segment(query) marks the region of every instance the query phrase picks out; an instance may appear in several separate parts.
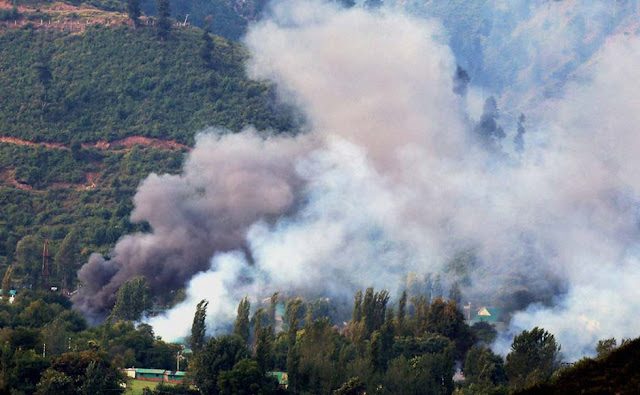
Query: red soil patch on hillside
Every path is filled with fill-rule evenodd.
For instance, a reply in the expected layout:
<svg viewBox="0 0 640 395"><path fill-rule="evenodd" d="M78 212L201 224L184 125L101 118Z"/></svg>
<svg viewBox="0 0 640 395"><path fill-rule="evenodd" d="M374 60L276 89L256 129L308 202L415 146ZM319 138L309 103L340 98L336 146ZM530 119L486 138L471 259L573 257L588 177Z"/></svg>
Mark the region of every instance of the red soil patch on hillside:
<svg viewBox="0 0 640 395"><path fill-rule="evenodd" d="M91 145L87 145L103 150L119 150L121 149L128 150L135 146L139 146L156 148L169 150L176 149L184 149L191 150L191 147L174 141L151 138L140 136L133 136L111 142L99 141Z"/></svg>
<svg viewBox="0 0 640 395"><path fill-rule="evenodd" d="M0 136L0 142L26 146L43 146L47 148L51 148L68 150L69 148L61 144L57 143L47 143L45 142L37 143L16 138L10 137Z"/></svg>
<svg viewBox="0 0 640 395"><path fill-rule="evenodd" d="M178 149L184 149L191 150L192 148L186 145L174 141L151 138L140 136L133 136L111 142L101 141L94 143L88 143L82 144L82 148L90 148L94 147L103 150L128 150L135 146L142 146L169 150ZM41 146L52 149L58 149L69 150L69 147L59 143L33 142L13 137L4 136L0 136L0 143L7 143L25 146L33 146L31 147Z"/></svg>

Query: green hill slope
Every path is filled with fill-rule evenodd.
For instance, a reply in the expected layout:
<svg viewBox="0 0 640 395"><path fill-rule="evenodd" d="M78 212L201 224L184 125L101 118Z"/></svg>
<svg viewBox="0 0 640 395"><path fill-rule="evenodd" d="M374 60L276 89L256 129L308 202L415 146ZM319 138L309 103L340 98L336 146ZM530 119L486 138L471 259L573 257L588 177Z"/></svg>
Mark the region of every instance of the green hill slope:
<svg viewBox="0 0 640 395"><path fill-rule="evenodd" d="M17 261L16 244L25 236L36 235L39 240L49 239L52 257L68 233L74 230L78 237L78 263L92 251L106 252L121 235L146 226L127 223L132 197L139 182L151 172L177 173L196 133L208 125L238 131L249 124L265 130L288 131L294 128L292 112L276 102L272 86L247 79L242 62L246 56L241 46L212 35L212 45L206 46L202 30L192 27L174 27L168 40L162 42L151 24L134 29L123 14L94 10L89 18L86 9L59 11L44 8L38 12L43 21L34 22L33 13L21 11L16 27L6 25L0 32L0 161L0 270ZM79 28L68 29L63 26L73 17ZM17 269L17 278L28 271Z"/></svg>

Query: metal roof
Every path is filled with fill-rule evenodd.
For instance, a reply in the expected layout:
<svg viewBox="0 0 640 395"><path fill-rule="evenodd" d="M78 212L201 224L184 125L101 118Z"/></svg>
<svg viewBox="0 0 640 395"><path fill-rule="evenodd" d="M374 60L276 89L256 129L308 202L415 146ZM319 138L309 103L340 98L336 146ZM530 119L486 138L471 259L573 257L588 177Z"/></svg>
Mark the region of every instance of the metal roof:
<svg viewBox="0 0 640 395"><path fill-rule="evenodd" d="M164 374L166 370L162 369L153 369L137 368L136 371L136 373L147 374Z"/></svg>

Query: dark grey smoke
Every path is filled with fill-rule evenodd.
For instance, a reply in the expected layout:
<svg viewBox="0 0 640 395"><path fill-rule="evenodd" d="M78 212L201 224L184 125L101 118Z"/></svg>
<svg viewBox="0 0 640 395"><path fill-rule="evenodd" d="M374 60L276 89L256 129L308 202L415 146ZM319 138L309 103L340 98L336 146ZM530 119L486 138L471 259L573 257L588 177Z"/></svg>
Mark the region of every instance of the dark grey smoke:
<svg viewBox="0 0 640 395"><path fill-rule="evenodd" d="M94 318L104 316L113 305L116 291L126 281L137 276L145 276L153 294L165 294L184 285L195 274L210 268L210 259L215 252L245 248L245 232L248 226L261 219L267 220L281 215L294 206L301 182L294 173L292 158L300 154L306 145L299 139L273 137L266 140L249 131L235 135L221 135L213 130L199 136L195 148L187 161L182 175L150 175L140 186L134 199L135 208L131 216L132 222L148 222L152 232L128 235L119 240L108 259L94 253L77 274L83 286L74 300L75 306Z"/></svg>

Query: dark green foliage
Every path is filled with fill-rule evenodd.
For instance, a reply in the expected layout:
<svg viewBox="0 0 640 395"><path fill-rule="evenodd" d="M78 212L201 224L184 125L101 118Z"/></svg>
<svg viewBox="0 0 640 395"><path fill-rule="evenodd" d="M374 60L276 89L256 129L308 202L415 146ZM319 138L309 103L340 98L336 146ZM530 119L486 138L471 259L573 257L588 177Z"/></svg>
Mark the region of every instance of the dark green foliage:
<svg viewBox="0 0 640 395"><path fill-rule="evenodd" d="M467 353L464 363L463 369L465 377L464 388L464 393L472 394L489 393L495 392L496 387L501 387L506 393L506 388L507 378L502 357L493 353L490 349L472 347Z"/></svg>
<svg viewBox="0 0 640 395"><path fill-rule="evenodd" d="M197 395L201 393L185 383L175 385L171 384L159 383L154 389L143 393L143 394L156 395L164 395L168 394L183 395Z"/></svg>
<svg viewBox="0 0 640 395"><path fill-rule="evenodd" d="M640 339L636 339L622 345L609 353L606 357L594 360L586 358L577 362L573 366L560 370L552 382L540 384L517 394L550 394L554 395L567 394L636 394L640 385Z"/></svg>
<svg viewBox="0 0 640 395"><path fill-rule="evenodd" d="M20 14L17 7L15 6L14 6L10 9L1 9L0 12L0 21L12 21L18 19L20 16Z"/></svg>
<svg viewBox="0 0 640 395"><path fill-rule="evenodd" d="M7 360L3 362L4 378L3 382L5 390L8 394L10 389L13 393L33 393L40 378L41 373L49 366L49 362L44 358L33 350L26 350L18 349L11 355L7 355ZM3 359L5 357L3 349Z"/></svg>
<svg viewBox="0 0 640 395"><path fill-rule="evenodd" d="M394 394L398 393L407 394L449 394L453 392L453 381L452 381L454 365L454 360L452 356L453 351L452 347L450 347L442 353L433 354L427 353L411 359L401 356L389 362L389 367L384 377L382 388L385 388L385 393Z"/></svg>
<svg viewBox="0 0 640 395"><path fill-rule="evenodd" d="M452 346L452 341L445 337L433 334L423 337L415 337L411 336L398 338L394 340L392 357L404 356L408 360L426 353L441 353Z"/></svg>
<svg viewBox="0 0 640 395"><path fill-rule="evenodd" d="M399 336L404 334L406 311L407 299L408 295L406 289L404 289L402 294L398 303L398 310L396 327L396 331Z"/></svg>
<svg viewBox="0 0 640 395"><path fill-rule="evenodd" d="M214 67L213 60L213 53L215 46L212 38L211 37L210 23L207 24L202 34L202 41L200 51L200 55L203 61L208 68Z"/></svg>
<svg viewBox="0 0 640 395"><path fill-rule="evenodd" d="M77 243L77 236L75 231L70 231L65 237L60 246L54 258L55 267L58 275L62 282L63 288L70 289L76 276L76 270L78 262L79 249Z"/></svg>
<svg viewBox="0 0 640 395"><path fill-rule="evenodd" d="M50 369L46 369L37 385L37 394L46 395L52 395L73 393L74 389L74 383L72 378L61 372Z"/></svg>
<svg viewBox="0 0 640 395"><path fill-rule="evenodd" d="M486 345L490 345L496 337L497 332L493 325L487 322L476 322L471 328L472 331L475 337L478 341L482 342Z"/></svg>
<svg viewBox="0 0 640 395"><path fill-rule="evenodd" d="M608 356L617 346L617 340L614 338L599 340L596 346L596 352L598 358L604 358Z"/></svg>
<svg viewBox="0 0 640 395"><path fill-rule="evenodd" d="M137 27L139 23L139 19L141 15L141 9L140 0L128 0L127 3L127 10L129 18L133 21L135 26Z"/></svg>
<svg viewBox="0 0 640 395"><path fill-rule="evenodd" d="M256 361L248 359L242 359L236 363L232 369L228 371L222 371L219 376L218 383L219 393L227 395L241 395L268 394L275 393L276 385L275 381L267 376L260 369Z"/></svg>
<svg viewBox="0 0 640 395"><path fill-rule="evenodd" d="M560 360L560 348L557 344L553 335L549 333L542 328L535 327L530 331L524 331L515 337L511 346L511 350L506 358L505 367L509 380L509 387L514 390L520 390L550 379L553 372L558 368Z"/></svg>
<svg viewBox="0 0 640 395"><path fill-rule="evenodd" d="M354 307L352 315L352 322L357 322L361 321L362 315L362 291L360 290L358 291L357 291L354 297Z"/></svg>
<svg viewBox="0 0 640 395"><path fill-rule="evenodd" d="M460 359L471 346L474 342L473 334L465 322L463 315L454 302L445 302L441 299L436 299L431 305L427 314L426 326L427 332L438 334L447 337L455 342L455 356Z"/></svg>
<svg viewBox="0 0 640 395"><path fill-rule="evenodd" d="M274 352L274 348L272 330L271 326L259 328L256 332L255 349L255 358L261 371L265 373L273 368Z"/></svg>
<svg viewBox="0 0 640 395"><path fill-rule="evenodd" d="M250 329L250 321L249 319L250 303L247 296L240 301L238 307L236 320L234 326L233 333L239 336L244 341L247 346L249 345Z"/></svg>
<svg viewBox="0 0 640 395"><path fill-rule="evenodd" d="M321 298L314 300L307 303L307 315L308 319L312 322L318 319L324 318L328 318L331 323L335 322L336 317L337 313L336 307L334 306L329 298Z"/></svg>
<svg viewBox="0 0 640 395"><path fill-rule="evenodd" d="M54 376L66 382L65 376L71 379L73 387L73 393L86 394L96 394L103 393L116 394L123 393L124 389L120 385L124 380L122 373L107 359L107 353L86 351L78 353L74 352L64 354L52 361L50 370L59 374L49 373L44 375L43 379L48 380ZM38 387L45 387L51 385L41 381Z"/></svg>
<svg viewBox="0 0 640 395"><path fill-rule="evenodd" d="M218 126L237 131L248 125L254 125L259 129L291 129L290 117L283 108L276 109L273 89L266 84L247 80L242 63L246 56L241 47L217 37L213 39L216 50L211 54L216 68L203 72L198 52L201 45L202 30L190 28L172 32L170 41L158 42L153 29L108 28L96 26L79 35L71 35L55 32L30 32L9 30L0 34L0 57L3 61L0 79L4 94L0 100L0 129L3 135L17 137L31 141L59 142L69 145L75 138L81 142L112 141L133 135L170 139L192 145L195 133L208 125ZM49 70L51 79L43 78L49 85L47 109L44 115L40 104L42 87L39 70ZM42 63L39 42L46 46L48 57ZM45 122L39 121L43 114Z"/></svg>
<svg viewBox="0 0 640 395"><path fill-rule="evenodd" d="M172 24L170 17L171 13L170 4L170 0L156 0L156 7L158 14L159 18L157 22L157 27L158 35L161 39L166 40L169 36Z"/></svg>
<svg viewBox="0 0 640 395"><path fill-rule="evenodd" d="M264 0L248 0L241 3L231 2L223 0L212 0L205 2L193 0L182 0L173 2L172 6L173 14L178 20L182 22L187 14L189 14L189 22L201 27L205 27L209 17L211 27L214 34L233 40L237 40L244 34L249 20L254 20L261 10ZM156 4L156 0L142 0L142 10L148 14L158 15Z"/></svg>
<svg viewBox="0 0 640 395"><path fill-rule="evenodd" d="M55 31L21 31L11 29L0 34L0 59L4 60L0 73L0 83L4 93L0 99L0 129L3 135L35 142L62 143L64 147L27 146L0 142L0 250L0 265L14 263L17 242L26 235L51 240L51 248L54 253L67 234L74 230L77 237L79 263L87 259L89 252L107 252L121 235L144 229L145 224L133 225L127 220L132 207L131 199L140 181L150 173L179 173L186 150L153 148L126 147L113 142L129 136L138 136L166 139L192 145L195 133L207 125L214 125L237 131L252 123L259 129L290 130L292 126L290 112L276 105L272 86L247 80L242 63L246 55L239 46L209 35L215 48L211 55L212 66L203 71L203 64L198 54L202 31L186 27L172 33L171 40L159 43L152 28L143 27L136 29L93 26L82 34L71 35ZM40 258L27 265L16 265L14 274L15 286L37 284ZM59 269L51 275L51 284L71 288L75 274ZM112 142L111 150L102 150L92 145L99 141Z"/></svg>
<svg viewBox="0 0 640 395"><path fill-rule="evenodd" d="M16 247L16 253L17 267L21 274L27 277L28 281L25 285L29 285L33 287L37 287L40 276L42 264L42 260L43 240L34 235L29 235L22 238L18 243Z"/></svg>
<svg viewBox="0 0 640 395"><path fill-rule="evenodd" d="M151 300L149 294L149 289L145 277L136 277L122 284L118 291L116 302L111 312L111 317L117 319L135 321L141 318L143 313L151 307Z"/></svg>
<svg viewBox="0 0 640 395"><path fill-rule="evenodd" d="M364 326L364 335L366 339L376 330L380 328L384 322L386 313L386 306L389 299L388 291L384 290L374 293L373 288L368 288L365 293L364 299L362 305L362 319Z"/></svg>
<svg viewBox="0 0 640 395"><path fill-rule="evenodd" d="M267 314L272 330L274 330L276 325L276 308L277 306L279 293L277 292L276 292L271 296L270 301L269 307L267 313Z"/></svg>
<svg viewBox="0 0 640 395"><path fill-rule="evenodd" d="M307 306L302 298L298 297L299 298L290 299L286 301L285 306L285 313L283 317L284 325L285 328L290 328L290 325L295 322L297 326L293 329L297 331L300 327L303 320L306 315L306 310Z"/></svg>
<svg viewBox="0 0 640 395"><path fill-rule="evenodd" d="M195 385L199 388L202 393L211 394L218 394L218 379L220 372L231 370L237 362L249 356L246 346L242 338L236 335L225 335L217 338L213 338L208 341L204 348L194 359L193 363L190 367L193 373L194 381Z"/></svg>
<svg viewBox="0 0 640 395"><path fill-rule="evenodd" d="M287 338L287 351L286 364L289 380L289 389L295 392L299 390L301 382L300 371L300 353L296 343L297 339L297 334L299 326L299 316L304 305L301 299L297 298L292 301L287 301L285 316L288 322Z"/></svg>
<svg viewBox="0 0 640 395"><path fill-rule="evenodd" d="M203 299L203 300L199 302L196 308L196 313L195 313L191 330L190 344L193 351L196 352L200 351L204 347L205 341L206 327L205 322L207 311L208 301Z"/></svg>

